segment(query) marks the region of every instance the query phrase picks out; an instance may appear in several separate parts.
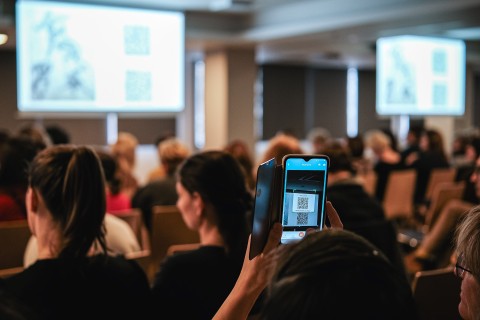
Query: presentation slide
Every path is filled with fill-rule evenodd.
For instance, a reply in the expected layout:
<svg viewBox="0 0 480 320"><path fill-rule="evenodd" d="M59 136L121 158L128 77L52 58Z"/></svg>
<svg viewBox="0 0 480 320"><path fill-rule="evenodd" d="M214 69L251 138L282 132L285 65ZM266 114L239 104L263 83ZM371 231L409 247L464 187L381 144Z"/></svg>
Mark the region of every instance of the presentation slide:
<svg viewBox="0 0 480 320"><path fill-rule="evenodd" d="M179 12L160 11L45 1L17 1L16 9L18 109L24 112L176 112L184 109L184 14Z"/></svg>
<svg viewBox="0 0 480 320"><path fill-rule="evenodd" d="M376 92L376 110L379 115L453 115L459 116L464 114L465 106L465 75L466 63L464 42L459 40L414 36L398 36L377 39Z"/></svg>

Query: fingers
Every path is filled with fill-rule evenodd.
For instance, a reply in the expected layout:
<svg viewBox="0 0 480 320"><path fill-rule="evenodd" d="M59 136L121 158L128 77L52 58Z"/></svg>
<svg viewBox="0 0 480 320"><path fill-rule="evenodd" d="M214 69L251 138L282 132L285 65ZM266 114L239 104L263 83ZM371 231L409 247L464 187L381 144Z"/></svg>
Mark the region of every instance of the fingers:
<svg viewBox="0 0 480 320"><path fill-rule="evenodd" d="M270 231L269 236L267 242L263 251L264 255L271 251L278 246L279 243L282 235L282 228L281 224L277 222L278 223L275 223Z"/></svg>
<svg viewBox="0 0 480 320"><path fill-rule="evenodd" d="M327 201L326 206L326 211L331 227L334 228L343 229L343 225L337 212L334 208L330 201Z"/></svg>

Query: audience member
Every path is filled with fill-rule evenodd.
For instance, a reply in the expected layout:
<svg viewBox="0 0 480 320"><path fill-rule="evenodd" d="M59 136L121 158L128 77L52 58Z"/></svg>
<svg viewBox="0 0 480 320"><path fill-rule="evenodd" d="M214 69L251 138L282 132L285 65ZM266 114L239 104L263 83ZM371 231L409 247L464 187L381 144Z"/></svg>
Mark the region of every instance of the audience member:
<svg viewBox="0 0 480 320"><path fill-rule="evenodd" d="M288 135L283 134L279 134L270 139L267 148L264 152L261 158L260 163L262 163L275 157L277 163L281 164L283 157L288 154L302 154L303 152L298 139Z"/></svg>
<svg viewBox="0 0 480 320"><path fill-rule="evenodd" d="M450 255L451 249L451 241L455 228L460 220L468 210L478 203L471 203L460 200L450 200L441 211L437 220L433 226L425 236L423 240L417 248L405 257L405 265L407 270L413 274L418 271L432 269L440 267L442 262L445 261L445 257ZM480 199L480 156L476 162L476 167L471 176L471 180L475 187L476 194Z"/></svg>
<svg viewBox="0 0 480 320"><path fill-rule="evenodd" d="M97 150L96 152L101 162L102 168L104 173L106 185L106 204L107 212L111 214L115 214L123 212L132 208L131 201L130 197L126 193L121 190L121 182L119 178L119 168L118 164L117 159L107 152Z"/></svg>
<svg viewBox="0 0 480 320"><path fill-rule="evenodd" d="M315 128L314 128L308 133L307 138L310 143L312 147L312 153L315 154L323 154L323 151L330 142L331 138L331 134L330 133L326 128L319 127Z"/></svg>
<svg viewBox="0 0 480 320"><path fill-rule="evenodd" d="M133 207L141 209L143 216L145 225L149 231L151 230L152 208L155 205L173 205L177 202L178 196L175 188L176 182L175 174L179 165L189 156L190 152L186 145L185 145L176 138L169 138L160 143L158 148L162 167L165 170L166 176L151 182L145 186L137 190L133 198L132 203Z"/></svg>
<svg viewBox="0 0 480 320"><path fill-rule="evenodd" d="M329 200L334 205L342 220L345 229L352 231L366 238L379 248L390 260L397 269L404 272L403 261L401 251L396 238L396 230L392 223L386 220L382 206L374 197L368 194L358 180L354 177L351 159L345 150L339 145L331 144L324 152L330 159L330 164L327 183L327 195Z"/></svg>
<svg viewBox="0 0 480 320"><path fill-rule="evenodd" d="M138 142L137 138L133 134L126 132L119 132L117 141L111 146L111 151L113 155L117 160L119 167L119 175L121 182L121 190L127 194L130 198L132 198L138 187L138 183L133 173L135 165L136 149Z"/></svg>
<svg viewBox="0 0 480 320"><path fill-rule="evenodd" d="M237 161L229 153L218 151L210 151L194 155L187 159L180 168L176 188L179 196L177 205L188 228L199 232L201 247L196 250L171 256L164 261L154 281L153 288L154 301L159 317L165 318L194 319L211 319L231 291L240 272L248 238L247 213L252 204L252 198L246 187L243 173Z"/></svg>
<svg viewBox="0 0 480 320"><path fill-rule="evenodd" d="M400 156L397 152L393 150L390 144L391 143L389 137L381 131L377 130L371 130L366 133L366 145L372 150L376 157L374 166L374 170L377 176L377 181L375 191L375 197L381 202L383 201L385 190L387 186L389 176L391 171L402 168Z"/></svg>
<svg viewBox="0 0 480 320"><path fill-rule="evenodd" d="M148 176L147 182L151 182L161 178L164 178L167 174L165 171L165 167L164 169L161 162L160 149L160 144L164 141L168 139L175 138L175 135L172 133L165 133L156 138L155 142L155 146L156 146L158 152L159 166L151 171Z"/></svg>
<svg viewBox="0 0 480 320"><path fill-rule="evenodd" d="M29 139L33 141L40 146L41 149L48 147L52 145L52 142L49 136L46 132L43 126L36 124L28 124L20 129L16 135L17 137Z"/></svg>
<svg viewBox="0 0 480 320"><path fill-rule="evenodd" d="M103 225L106 208L104 177L99 160L94 151L87 147L59 146L49 148L39 153L32 163L29 173L29 186L26 198L29 225L32 233L38 240L38 261L20 273L6 279L6 287L42 319L85 319L94 316L100 318L144 318L148 315L151 297L147 279L141 268L133 261L128 261L121 257L111 257L107 255ZM103 252L103 254L88 256L94 244Z"/></svg>
<svg viewBox="0 0 480 320"><path fill-rule="evenodd" d="M252 156L247 145L244 141L238 140L234 140L225 146L224 151L229 153L238 161L242 168L243 168L248 188L253 191L255 188L254 165L254 161Z"/></svg>
<svg viewBox="0 0 480 320"><path fill-rule="evenodd" d="M423 203L429 199L425 199L425 194L431 171L436 168L449 168L449 163L444 148L443 139L439 131L433 130L426 130L421 137L419 146L421 150L417 153L411 153L406 159L406 165L415 169L417 174L414 196L414 203L418 205Z"/></svg>
<svg viewBox="0 0 480 320"><path fill-rule="evenodd" d="M462 318L467 320L474 319L478 319L480 314L480 206L476 206L469 211L456 230L455 245L455 249L458 255L457 261L455 267L455 274L462 279L460 301L458 308L459 313Z"/></svg>
<svg viewBox="0 0 480 320"><path fill-rule="evenodd" d="M313 319L317 318L338 319L417 319L416 312L411 290L406 278L396 270L377 248L363 238L348 231L331 229L308 234L301 242L286 246L281 250L274 275L268 287L265 305L259 319Z"/></svg>
<svg viewBox="0 0 480 320"><path fill-rule="evenodd" d="M398 153L399 152L398 148L398 144L396 136L393 134L392 130L388 128L385 128L381 130L388 138L389 140L389 144L392 150Z"/></svg>
<svg viewBox="0 0 480 320"><path fill-rule="evenodd" d="M417 319L416 312L411 290L405 277L395 269L377 248L363 238L348 231L331 229L318 232L312 232L299 242L275 249L282 231L280 225L276 223L270 234L264 253L251 260L246 255L241 274L234 288L214 318L223 319L231 318L240 319L245 318L253 302L267 283L268 287L265 305L258 319L314 319L319 317L327 319L348 319L352 318L369 319ZM271 268L275 269L273 277L269 276ZM332 211L328 215L330 220Z"/></svg>
<svg viewBox="0 0 480 320"><path fill-rule="evenodd" d="M408 156L413 153L416 153L420 151L419 144L420 138L423 131L423 128L418 126L413 126L409 128L406 139L406 148L404 149L400 152L401 158L402 163L405 164L405 161Z"/></svg>
<svg viewBox="0 0 480 320"><path fill-rule="evenodd" d="M58 125L48 125L45 129L53 145L64 144L69 144L70 142L70 136L68 132L65 129Z"/></svg>
<svg viewBox="0 0 480 320"><path fill-rule="evenodd" d="M39 145L27 138L22 138L10 137L0 147L0 221L15 220L21 220L26 219L25 194L27 189L28 183L27 169L29 164L43 145Z"/></svg>

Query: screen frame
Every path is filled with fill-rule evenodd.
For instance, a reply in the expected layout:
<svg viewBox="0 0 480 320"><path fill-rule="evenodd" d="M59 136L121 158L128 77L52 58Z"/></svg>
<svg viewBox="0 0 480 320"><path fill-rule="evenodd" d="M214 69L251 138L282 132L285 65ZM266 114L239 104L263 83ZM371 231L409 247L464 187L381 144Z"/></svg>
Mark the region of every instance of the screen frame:
<svg viewBox="0 0 480 320"><path fill-rule="evenodd" d="M376 113L380 116L397 116L401 115L416 116L463 116L465 112L466 92L466 47L464 41L450 38L429 36L402 35L401 36L381 37L376 42ZM386 50L399 49L399 54L414 76L412 81L405 81L412 83L413 91L415 95L415 102L397 102L387 101L387 86L386 81L388 74L392 72L391 64L393 59L392 54L387 55ZM446 63L447 72L444 76L434 71L435 59L434 51L441 48L448 62L453 61L458 58L460 60L450 66ZM435 97L442 97L442 93L447 96L440 101L446 101L444 106L436 107ZM429 73L424 70L429 67L428 61L433 65ZM423 69L418 71L418 66ZM432 56L427 56L428 52Z"/></svg>
<svg viewBox="0 0 480 320"><path fill-rule="evenodd" d="M185 41L185 14L179 11L169 10L158 10L126 6L122 6L62 1L47 1L19 0L16 4L17 46L17 110L20 118L33 118L41 116L50 117L93 118L101 118L110 113L116 113L121 117L169 117L174 116L185 109L186 98L185 67L186 60ZM107 100L96 101L81 101L71 107L64 107L63 100L56 100L48 99L44 102L40 100L41 105L33 108L32 104L37 102L32 100L31 89L25 89L21 82L27 79L24 64L27 58L25 50L22 46L22 42L27 35L22 31L24 27L19 25L22 13L20 9L26 6L44 5L42 4L65 6L66 10L74 10L75 7L100 10L99 17L106 12L115 12L119 17L132 13L132 24L139 20L140 15L144 14L151 18L160 17L165 17L179 26L178 35L173 41L176 45L175 52L175 60L170 70L175 74L175 78L170 79L172 88L177 88L172 91L171 98L159 98L158 89L160 84L166 81L157 79L166 79L170 76L164 75L158 76L158 69L152 71L146 66L142 66L135 70L147 75L151 81L151 98L138 101L128 100L127 93L121 99L117 99L115 103L111 103ZM153 26L151 20L144 23L148 31L148 41L158 35L158 30L161 30L160 25ZM158 44L149 43L149 51L145 60L149 61L156 58ZM124 83L120 83L125 91L128 86L126 79ZM121 37L120 42L128 43L126 39ZM66 99L65 104L70 104L73 100ZM139 67L138 61L131 64ZM170 100L172 104L161 104ZM127 65L124 71L129 71ZM123 52L126 57L127 52Z"/></svg>

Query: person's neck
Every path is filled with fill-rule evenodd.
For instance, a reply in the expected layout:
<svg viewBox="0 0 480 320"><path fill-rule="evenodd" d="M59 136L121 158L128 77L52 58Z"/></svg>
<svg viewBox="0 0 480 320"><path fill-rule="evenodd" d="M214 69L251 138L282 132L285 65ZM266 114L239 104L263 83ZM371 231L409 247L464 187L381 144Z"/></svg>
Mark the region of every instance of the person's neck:
<svg viewBox="0 0 480 320"><path fill-rule="evenodd" d="M339 172L331 173L330 173L327 181L328 183L328 185L332 185L341 181L352 179L352 174L348 171L337 171Z"/></svg>
<svg viewBox="0 0 480 320"><path fill-rule="evenodd" d="M50 259L58 257L60 251L61 243L61 236L58 231L57 226L50 221L44 221L42 227L38 228L36 234L38 250L38 259Z"/></svg>
<svg viewBox="0 0 480 320"><path fill-rule="evenodd" d="M200 227L198 233L199 231L200 242L202 246L218 246L225 247L225 243L222 236L221 235L217 225L212 225L212 224L206 221L204 221Z"/></svg>

